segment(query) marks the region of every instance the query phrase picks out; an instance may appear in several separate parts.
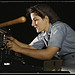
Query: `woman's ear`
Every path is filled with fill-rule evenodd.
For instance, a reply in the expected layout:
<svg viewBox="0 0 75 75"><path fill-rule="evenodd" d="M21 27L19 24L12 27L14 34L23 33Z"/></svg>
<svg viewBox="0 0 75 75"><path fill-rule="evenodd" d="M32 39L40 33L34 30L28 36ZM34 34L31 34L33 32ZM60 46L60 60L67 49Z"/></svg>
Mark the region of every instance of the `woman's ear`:
<svg viewBox="0 0 75 75"><path fill-rule="evenodd" d="M50 17L46 16L45 17L46 22L49 22L49 18Z"/></svg>
<svg viewBox="0 0 75 75"><path fill-rule="evenodd" d="M48 19L48 16L45 16L46 19Z"/></svg>

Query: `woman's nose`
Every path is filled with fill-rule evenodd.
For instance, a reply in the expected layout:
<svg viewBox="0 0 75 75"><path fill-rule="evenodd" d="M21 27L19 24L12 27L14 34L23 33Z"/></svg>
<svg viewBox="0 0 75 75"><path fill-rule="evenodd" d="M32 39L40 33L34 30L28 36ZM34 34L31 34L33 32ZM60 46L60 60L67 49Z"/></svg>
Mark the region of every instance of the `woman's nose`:
<svg viewBox="0 0 75 75"><path fill-rule="evenodd" d="M33 20L32 22L32 26L35 26L36 24Z"/></svg>

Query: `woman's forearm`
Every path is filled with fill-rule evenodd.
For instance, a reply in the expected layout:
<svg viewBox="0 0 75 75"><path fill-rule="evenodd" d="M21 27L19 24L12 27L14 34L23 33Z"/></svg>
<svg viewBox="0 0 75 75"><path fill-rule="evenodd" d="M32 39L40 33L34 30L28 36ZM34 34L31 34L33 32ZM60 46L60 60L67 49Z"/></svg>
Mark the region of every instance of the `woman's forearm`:
<svg viewBox="0 0 75 75"><path fill-rule="evenodd" d="M23 43L15 39L14 42L15 43L21 47L25 48L34 49L36 49L28 44Z"/></svg>

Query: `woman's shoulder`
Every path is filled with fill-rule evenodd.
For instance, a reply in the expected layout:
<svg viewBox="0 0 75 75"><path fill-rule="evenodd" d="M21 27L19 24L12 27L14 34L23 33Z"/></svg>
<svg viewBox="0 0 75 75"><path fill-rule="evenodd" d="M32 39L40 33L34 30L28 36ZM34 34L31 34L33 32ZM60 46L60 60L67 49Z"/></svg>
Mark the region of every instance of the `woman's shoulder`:
<svg viewBox="0 0 75 75"><path fill-rule="evenodd" d="M65 28L70 26L66 23L61 21L56 21L58 22L53 23L53 27L51 28Z"/></svg>

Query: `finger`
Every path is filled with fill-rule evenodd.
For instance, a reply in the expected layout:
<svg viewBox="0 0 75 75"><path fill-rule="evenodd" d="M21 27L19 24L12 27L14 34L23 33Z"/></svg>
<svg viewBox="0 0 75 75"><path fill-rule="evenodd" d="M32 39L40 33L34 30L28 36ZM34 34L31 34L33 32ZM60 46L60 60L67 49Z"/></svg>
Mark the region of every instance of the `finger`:
<svg viewBox="0 0 75 75"><path fill-rule="evenodd" d="M9 47L13 47L11 46L13 45L7 44L8 49Z"/></svg>
<svg viewBox="0 0 75 75"><path fill-rule="evenodd" d="M13 43L12 45L12 42L9 41L7 44L7 47L12 47Z"/></svg>
<svg viewBox="0 0 75 75"><path fill-rule="evenodd" d="M10 42L10 40L7 40L7 42Z"/></svg>
<svg viewBox="0 0 75 75"><path fill-rule="evenodd" d="M7 44L11 44L13 42L11 40L7 40Z"/></svg>
<svg viewBox="0 0 75 75"><path fill-rule="evenodd" d="M11 47L7 47L8 50L12 50L12 48Z"/></svg>
<svg viewBox="0 0 75 75"><path fill-rule="evenodd" d="M11 36L7 36L8 39L13 39L13 37Z"/></svg>
<svg viewBox="0 0 75 75"><path fill-rule="evenodd" d="M11 37L12 36L8 36L6 37L10 39Z"/></svg>

